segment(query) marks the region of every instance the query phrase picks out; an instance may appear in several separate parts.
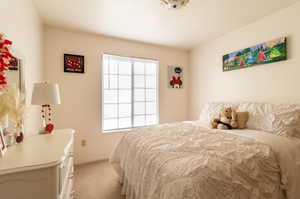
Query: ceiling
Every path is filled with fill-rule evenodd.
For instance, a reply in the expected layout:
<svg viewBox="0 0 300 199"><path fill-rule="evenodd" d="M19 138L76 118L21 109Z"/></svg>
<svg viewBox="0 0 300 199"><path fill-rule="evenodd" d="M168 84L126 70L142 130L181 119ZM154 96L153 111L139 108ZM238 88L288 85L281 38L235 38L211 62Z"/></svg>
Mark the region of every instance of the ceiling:
<svg viewBox="0 0 300 199"><path fill-rule="evenodd" d="M126 39L170 46L186 49L190 49L204 41L216 38L226 33L260 19L265 16L284 8L294 3L299 0L191 0L187 7L177 10L169 10L163 7L158 0L34 0L40 15L45 24L75 30L117 37Z"/></svg>

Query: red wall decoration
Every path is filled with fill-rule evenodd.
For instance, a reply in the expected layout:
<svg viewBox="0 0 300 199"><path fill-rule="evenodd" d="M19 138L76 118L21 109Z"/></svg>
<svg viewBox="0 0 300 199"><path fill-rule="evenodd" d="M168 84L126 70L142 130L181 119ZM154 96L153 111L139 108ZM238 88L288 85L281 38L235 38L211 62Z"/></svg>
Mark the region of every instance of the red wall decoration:
<svg viewBox="0 0 300 199"><path fill-rule="evenodd" d="M84 73L84 56L78 55L68 54L64 54L64 72L80 73Z"/></svg>

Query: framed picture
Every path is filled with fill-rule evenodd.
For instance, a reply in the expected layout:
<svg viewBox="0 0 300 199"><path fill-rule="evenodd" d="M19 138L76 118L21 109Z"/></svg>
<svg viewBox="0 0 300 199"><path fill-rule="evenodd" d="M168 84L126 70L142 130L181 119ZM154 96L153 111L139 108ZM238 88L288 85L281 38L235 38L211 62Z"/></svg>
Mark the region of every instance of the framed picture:
<svg viewBox="0 0 300 199"><path fill-rule="evenodd" d="M271 63L280 61L288 59L287 58L286 37L283 37L276 39L266 42L247 48L227 54L223 56L223 71L228 71L246 68L251 67L255 65Z"/></svg>
<svg viewBox="0 0 300 199"><path fill-rule="evenodd" d="M64 72L80 73L84 73L84 56L78 55L68 54L64 54Z"/></svg>
<svg viewBox="0 0 300 199"><path fill-rule="evenodd" d="M2 127L0 127L0 157L3 156L7 149L7 144L6 146L5 138L3 132Z"/></svg>
<svg viewBox="0 0 300 199"><path fill-rule="evenodd" d="M8 69L9 70L17 70L15 71L19 70L20 66L20 60L18 58L14 57L12 57L9 64Z"/></svg>
<svg viewBox="0 0 300 199"><path fill-rule="evenodd" d="M183 88L183 67L179 66L168 66L168 81L169 79L168 87L171 88Z"/></svg>

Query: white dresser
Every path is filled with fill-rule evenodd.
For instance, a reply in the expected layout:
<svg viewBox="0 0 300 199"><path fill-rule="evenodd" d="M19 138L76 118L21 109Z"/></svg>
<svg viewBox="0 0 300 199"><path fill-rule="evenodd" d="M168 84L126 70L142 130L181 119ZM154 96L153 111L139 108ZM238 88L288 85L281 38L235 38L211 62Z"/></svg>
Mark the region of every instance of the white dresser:
<svg viewBox="0 0 300 199"><path fill-rule="evenodd" d="M70 129L63 129L61 130L55 130L52 134L42 135L37 135L25 138L23 143L21 144L10 147L4 157L0 158L0 199L70 199L74 198L73 183L74 172L73 161L73 152L74 130Z"/></svg>

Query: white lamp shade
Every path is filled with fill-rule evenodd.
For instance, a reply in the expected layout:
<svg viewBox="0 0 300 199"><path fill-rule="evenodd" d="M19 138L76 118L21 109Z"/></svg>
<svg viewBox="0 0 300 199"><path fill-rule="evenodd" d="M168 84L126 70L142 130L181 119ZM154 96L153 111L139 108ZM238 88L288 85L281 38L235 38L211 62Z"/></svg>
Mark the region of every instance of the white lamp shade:
<svg viewBox="0 0 300 199"><path fill-rule="evenodd" d="M60 97L59 88L58 84L52 83L35 83L34 86L32 97L31 104L36 105L51 105L60 104L61 102Z"/></svg>

